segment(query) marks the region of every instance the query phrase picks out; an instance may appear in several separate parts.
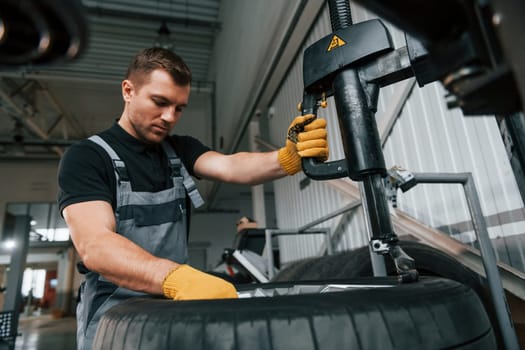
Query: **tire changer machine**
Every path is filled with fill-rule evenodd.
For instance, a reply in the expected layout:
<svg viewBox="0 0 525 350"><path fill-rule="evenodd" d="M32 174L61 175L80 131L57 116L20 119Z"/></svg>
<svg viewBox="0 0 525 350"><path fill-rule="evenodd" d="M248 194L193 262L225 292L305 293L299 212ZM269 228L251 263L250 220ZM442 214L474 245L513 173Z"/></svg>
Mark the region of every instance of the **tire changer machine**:
<svg viewBox="0 0 525 350"><path fill-rule="evenodd" d="M390 34L381 20L375 19L353 24L348 0L328 0L333 32L308 47L304 52L303 67L304 94L300 109L303 115L316 114L319 106L326 106L326 99L333 95L346 159L321 163L315 159L303 159L303 170L308 177L319 180L347 177L360 183L363 207L370 237L371 256L375 275L381 275L381 256L388 256L393 259L400 281L407 283L415 282L419 279L414 260L406 254L400 246L392 225L383 180L387 174L375 115L380 88L414 76L420 86L439 80L449 92L448 107L461 107L465 115L482 114L504 115L513 118L512 114L520 111L525 100L525 49L515 47L520 33L525 35L525 27L518 14L525 14L525 4L519 1L445 0L420 2L415 0L393 1L371 0L356 1L394 24L406 32L406 46L398 49L394 48ZM494 253L486 230L476 230L489 286L504 344L507 349L520 349L507 307ZM288 132L288 138L294 142L301 127ZM477 219L482 227L486 227L481 214Z"/></svg>

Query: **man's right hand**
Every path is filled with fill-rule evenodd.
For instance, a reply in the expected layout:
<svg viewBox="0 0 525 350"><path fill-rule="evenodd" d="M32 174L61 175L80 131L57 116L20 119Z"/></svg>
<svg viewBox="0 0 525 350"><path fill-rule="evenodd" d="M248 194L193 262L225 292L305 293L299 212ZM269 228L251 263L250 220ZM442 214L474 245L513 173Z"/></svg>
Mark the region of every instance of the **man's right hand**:
<svg viewBox="0 0 525 350"><path fill-rule="evenodd" d="M311 157L316 158L322 161L327 161L329 153L327 139L326 120L322 119L318 119L312 114L311 114L296 117L292 122L288 130L286 146L281 148L278 153L278 159L281 166L288 175L293 175L302 169L301 160L302 157Z"/></svg>
<svg viewBox="0 0 525 350"><path fill-rule="evenodd" d="M222 279L200 271L184 264L175 269L171 270L165 278L162 284L163 294L168 298L176 300L214 299L220 299L237 298L236 289L232 284Z"/></svg>

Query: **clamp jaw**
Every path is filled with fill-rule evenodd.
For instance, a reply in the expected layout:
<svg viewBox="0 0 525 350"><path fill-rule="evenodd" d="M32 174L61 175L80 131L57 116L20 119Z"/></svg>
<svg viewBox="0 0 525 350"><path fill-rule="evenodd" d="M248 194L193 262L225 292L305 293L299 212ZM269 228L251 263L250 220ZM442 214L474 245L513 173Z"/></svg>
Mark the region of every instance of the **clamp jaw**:
<svg viewBox="0 0 525 350"><path fill-rule="evenodd" d="M417 185L417 180L412 173L398 166L395 166L387 170L387 175L384 180L385 189L387 197L391 202L393 207L397 209L397 190L401 189L404 193L416 185Z"/></svg>

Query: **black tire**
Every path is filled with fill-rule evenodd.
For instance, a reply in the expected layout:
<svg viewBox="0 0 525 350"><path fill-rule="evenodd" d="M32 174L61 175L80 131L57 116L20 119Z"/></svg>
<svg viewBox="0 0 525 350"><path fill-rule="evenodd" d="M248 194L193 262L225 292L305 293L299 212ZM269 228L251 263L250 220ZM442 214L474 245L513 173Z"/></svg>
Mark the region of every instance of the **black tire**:
<svg viewBox="0 0 525 350"><path fill-rule="evenodd" d="M315 258L310 258L295 262L279 272L272 281L278 282L285 281L312 281L330 279L342 279L371 276L373 273L369 250L367 246L332 255ZM476 273L463 265L455 258L430 246L414 241L402 241L398 242L405 252L415 260L416 268L420 275L442 277L463 283L476 291L487 308L492 312L492 305L487 287L486 280ZM388 275L393 277L397 273L392 260L388 256L385 260Z"/></svg>
<svg viewBox="0 0 525 350"><path fill-rule="evenodd" d="M364 277L373 275L369 250L367 246L332 255L315 258L310 258L292 263L291 265L280 271L273 281L298 281ZM413 241L400 241L400 245L405 252L415 260L416 268L422 276L438 276L448 278L465 284L479 291L485 281L480 276L460 263L453 257L443 252L424 244ZM385 259L388 274L393 275L397 274L391 258Z"/></svg>
<svg viewBox="0 0 525 350"><path fill-rule="evenodd" d="M178 302L162 299L131 299L109 310L100 322L94 344L95 349L127 350L132 349L250 349L299 350L318 349L366 349L373 350L402 349L496 349L496 344L490 323L478 297L471 289L462 284L442 278L423 278L416 283L398 285L395 278L350 279L347 283L380 285L376 288L364 287L338 292L229 300L190 301ZM257 285L262 288L277 288L291 283L277 283L268 285Z"/></svg>
<svg viewBox="0 0 525 350"><path fill-rule="evenodd" d="M498 337L498 343L502 344L501 335L486 280L478 274L463 265L455 258L437 249L415 241L401 240L399 244L405 252L415 260L416 268L421 276L427 276L442 277L462 283L473 289L479 296L487 312ZM283 281L311 281L327 279L337 279L363 277L373 275L368 245L356 249L332 255L315 258L310 258L295 262L279 272L272 281L278 282ZM385 260L388 275L393 276L397 274L393 261L388 256Z"/></svg>

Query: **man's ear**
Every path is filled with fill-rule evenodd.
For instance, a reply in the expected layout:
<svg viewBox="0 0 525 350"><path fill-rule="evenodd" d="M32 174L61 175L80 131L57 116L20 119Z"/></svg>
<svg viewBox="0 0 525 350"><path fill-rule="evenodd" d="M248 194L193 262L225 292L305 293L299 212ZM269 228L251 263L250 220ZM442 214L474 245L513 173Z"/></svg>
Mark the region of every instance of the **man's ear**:
<svg viewBox="0 0 525 350"><path fill-rule="evenodd" d="M133 87L133 83L129 80L127 79L123 81L122 82L121 86L122 90L122 95L125 102L129 102L132 96L134 88Z"/></svg>

